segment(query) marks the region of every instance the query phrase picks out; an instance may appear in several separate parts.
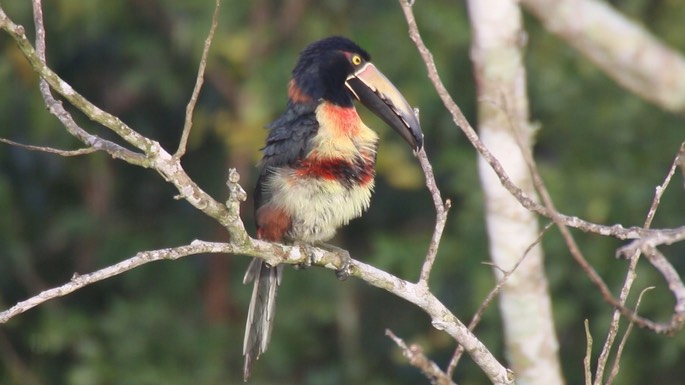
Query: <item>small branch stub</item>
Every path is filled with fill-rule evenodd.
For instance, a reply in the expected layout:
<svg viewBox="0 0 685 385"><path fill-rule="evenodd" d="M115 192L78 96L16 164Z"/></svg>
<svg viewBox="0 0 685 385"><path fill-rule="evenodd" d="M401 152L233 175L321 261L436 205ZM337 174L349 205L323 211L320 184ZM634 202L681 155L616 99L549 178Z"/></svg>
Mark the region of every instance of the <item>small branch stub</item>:
<svg viewBox="0 0 685 385"><path fill-rule="evenodd" d="M229 176L226 184L229 189L230 196L227 205L232 207L232 202L243 202L247 200L247 194L240 184L239 185L240 175L234 167L229 170Z"/></svg>

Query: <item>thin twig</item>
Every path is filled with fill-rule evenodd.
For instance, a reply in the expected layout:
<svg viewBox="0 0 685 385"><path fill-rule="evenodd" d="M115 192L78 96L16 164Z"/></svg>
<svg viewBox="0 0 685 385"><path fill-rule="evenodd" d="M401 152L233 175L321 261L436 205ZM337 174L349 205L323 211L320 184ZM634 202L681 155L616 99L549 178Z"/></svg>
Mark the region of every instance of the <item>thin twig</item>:
<svg viewBox="0 0 685 385"><path fill-rule="evenodd" d="M410 364L415 367L418 368L431 383L437 385L457 385L451 380L451 376L442 371L436 363L431 360L423 353L423 349L417 344L412 344L411 346L407 346L405 342L394 334L390 329L386 329L385 334L397 344L402 351L403 355L408 359Z"/></svg>
<svg viewBox="0 0 685 385"><path fill-rule="evenodd" d="M487 262L486 264L492 265L503 273L502 277L498 281L494 288L492 288L473 316L468 326L469 330L474 331L476 327L480 322L485 311L498 294L501 289L509 278L517 269L532 249L541 242L544 235L555 223L549 223L541 230L538 236L526 249L519 259L510 270L506 271L498 266ZM463 347L459 345L455 350L447 369L447 375L451 378L464 352Z"/></svg>
<svg viewBox="0 0 685 385"><path fill-rule="evenodd" d="M670 245L685 240L685 226L657 231L651 233L641 238L632 241L626 245L619 248L616 252L616 257L627 259L637 250L647 247L655 247L661 245Z"/></svg>
<svg viewBox="0 0 685 385"><path fill-rule="evenodd" d="M685 240L685 227L679 227L670 232L660 232L637 239L617 250L617 257L629 257L636 251L644 247L655 247L659 245L669 245L680 241ZM665 178L663 183L655 188L655 195L646 218L645 223L648 228L651 224L664 192L670 183L675 174L676 168L681 167L683 170L683 176L685 179L685 142L682 142L680 147Z"/></svg>
<svg viewBox="0 0 685 385"><path fill-rule="evenodd" d="M662 197L666 189L670 183L675 173L676 169L681 162L683 154L682 152L685 147L685 142L681 143L680 150L676 155L668 172L662 184L655 188L655 194L651 205L646 218L645 223L645 227L651 227L654 218Z"/></svg>
<svg viewBox="0 0 685 385"><path fill-rule="evenodd" d="M683 186L685 189L685 142L683 143L682 143L678 154L679 162L678 166L680 167L683 180Z"/></svg>
<svg viewBox="0 0 685 385"><path fill-rule="evenodd" d="M97 149L91 147L75 150L64 150L41 146L29 145L24 144L12 141L4 138L0 138L0 142L10 145L33 151L37 151L55 154L66 157L77 156L89 154L93 153L97 151Z"/></svg>
<svg viewBox="0 0 685 385"><path fill-rule="evenodd" d="M78 125L71 116L64 108L61 103L54 98L50 90L50 86L44 78L40 78L39 87L41 94L50 113L57 117L70 134L84 143L90 148L107 152L112 157L124 160L132 164L139 165L146 165L147 161L143 155L127 149L115 143L90 134ZM38 60L45 65L46 61L46 55L45 30L43 19L42 5L41 0L32 0L36 37L36 49L35 53ZM4 14L0 7L0 19ZM6 23L11 22L7 18Z"/></svg>
<svg viewBox="0 0 685 385"><path fill-rule="evenodd" d="M213 39L214 34L218 24L218 18L221 0L216 0L216 3L209 32L205 41L196 79L196 82L191 97L186 108L186 113L184 126L178 149L174 155L175 158L180 158L185 154L187 147L187 143L192 127L192 119L195 106L204 81L204 75L207 62L208 53Z"/></svg>
<svg viewBox="0 0 685 385"><path fill-rule="evenodd" d="M585 356L583 360L584 367L584 371L585 385L592 385L592 373L591 369L592 353L592 349L593 339L590 331L588 319L584 319L584 323L586 338L586 352Z"/></svg>
<svg viewBox="0 0 685 385"><path fill-rule="evenodd" d="M599 356L597 360L597 367L595 372L594 385L601 385L604 377L604 373L615 339L618 334L619 326L619 322L622 314L621 310L617 308L612 315L612 320L609 326L606 338ZM618 303L621 308L625 308L625 303L629 294L630 289L636 277L636 267L641 253L635 253L631 258L627 273L619 296ZM635 312L631 311L631 317L627 317L631 320L640 320Z"/></svg>
<svg viewBox="0 0 685 385"><path fill-rule="evenodd" d="M194 241L190 244L178 247L139 252L133 257L91 273L82 275L75 273L70 281L60 286L46 290L28 299L18 303L7 310L0 312L0 324L6 323L15 316L25 312L49 300L64 296L93 283L115 276L147 263L167 259L177 259L185 256L204 253L232 253L236 250L231 244Z"/></svg>
<svg viewBox="0 0 685 385"><path fill-rule="evenodd" d="M655 269L661 273L667 283L667 285L673 294L675 298L674 312L669 323L669 328L663 333L672 334L681 329L685 321L685 286L678 272L663 254L655 247L646 247L642 249L645 256Z"/></svg>
<svg viewBox="0 0 685 385"><path fill-rule="evenodd" d="M436 183L431 165L427 157L424 146L418 151L416 155L419 160L425 176L426 184L433 200L436 211L436 222L430 244L421 270L419 283L427 286L432 267L435 260L447 219L447 214L452 203L449 199L443 202L441 195Z"/></svg>
<svg viewBox="0 0 685 385"><path fill-rule="evenodd" d="M627 342L629 336L635 324L633 322L629 322L629 323L619 345L613 362L612 369L605 385L611 385L613 381L619 372L620 368L620 362L624 348ZM646 288L641 291L637 300L635 307L635 313L637 313L643 296L647 291L654 289L654 287L652 286Z"/></svg>
<svg viewBox="0 0 685 385"><path fill-rule="evenodd" d="M113 131L130 144L147 153L156 147L152 141L135 131L116 117L104 111L89 101L76 91L53 71L38 54L27 38L23 27L14 23L7 16L0 5L0 27L9 33L32 67L51 87L87 116ZM87 145L98 148L99 143L86 143ZM40 8L40 0L34 0L36 5ZM129 159L122 156L122 159L129 161ZM131 159L132 164L138 159Z"/></svg>

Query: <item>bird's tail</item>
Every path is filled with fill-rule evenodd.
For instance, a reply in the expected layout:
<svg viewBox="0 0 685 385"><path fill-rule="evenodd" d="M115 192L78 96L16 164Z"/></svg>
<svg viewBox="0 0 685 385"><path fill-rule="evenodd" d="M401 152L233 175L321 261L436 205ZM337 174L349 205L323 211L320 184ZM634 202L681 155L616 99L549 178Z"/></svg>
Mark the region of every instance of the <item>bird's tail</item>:
<svg viewBox="0 0 685 385"><path fill-rule="evenodd" d="M244 284L253 282L254 286L247 318L243 349L244 360L244 382L249 378L252 361L258 359L261 354L266 351L273 326L277 289L280 284L283 270L283 265L272 267L264 263L262 259L254 258L250 264L243 279Z"/></svg>

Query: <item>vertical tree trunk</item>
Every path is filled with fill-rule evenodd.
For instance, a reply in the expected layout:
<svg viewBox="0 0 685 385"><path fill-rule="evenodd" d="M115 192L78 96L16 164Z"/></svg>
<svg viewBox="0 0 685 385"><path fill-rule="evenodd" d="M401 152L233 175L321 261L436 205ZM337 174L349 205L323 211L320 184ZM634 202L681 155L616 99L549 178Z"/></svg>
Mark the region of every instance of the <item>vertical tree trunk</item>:
<svg viewBox="0 0 685 385"><path fill-rule="evenodd" d="M501 162L514 183L532 197L536 193L522 151L531 152L534 130L528 122L528 102L526 92L526 81L521 49L525 42L520 10L515 0L470 0L468 4L473 34L471 53L477 83L479 130L483 142ZM534 384L549 385L563 384L558 357L558 343L554 331L549 294L544 270L542 248L535 245L502 289L499 302L504 325L507 354L519 384L528 385ZM522 207L502 186L492 170L481 158L479 162L480 176L485 196L487 229L489 234L491 259L498 268L494 270L498 280L504 274L499 269L510 271L525 254L528 247L536 242L540 230L535 215Z"/></svg>

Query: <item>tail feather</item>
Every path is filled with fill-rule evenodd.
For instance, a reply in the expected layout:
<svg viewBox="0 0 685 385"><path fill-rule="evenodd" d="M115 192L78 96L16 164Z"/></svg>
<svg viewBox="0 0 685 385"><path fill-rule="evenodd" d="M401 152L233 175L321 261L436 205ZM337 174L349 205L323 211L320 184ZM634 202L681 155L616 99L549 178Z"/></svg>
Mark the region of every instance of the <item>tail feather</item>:
<svg viewBox="0 0 685 385"><path fill-rule="evenodd" d="M254 286L248 313L243 348L243 354L245 358L244 367L244 382L249 378L252 361L258 359L260 355L266 351L270 339L274 318L277 289L281 281L283 266L270 267L260 259L254 258L250 264L243 280L244 285L253 281Z"/></svg>

